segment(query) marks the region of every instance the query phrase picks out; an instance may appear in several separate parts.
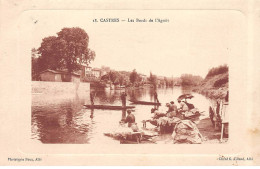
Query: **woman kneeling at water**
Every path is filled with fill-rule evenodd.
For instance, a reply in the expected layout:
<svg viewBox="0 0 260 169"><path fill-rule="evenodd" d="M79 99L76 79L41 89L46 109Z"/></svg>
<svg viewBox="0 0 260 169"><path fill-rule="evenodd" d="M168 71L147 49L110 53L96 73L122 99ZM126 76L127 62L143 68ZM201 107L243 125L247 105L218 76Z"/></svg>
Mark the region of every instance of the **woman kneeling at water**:
<svg viewBox="0 0 260 169"><path fill-rule="evenodd" d="M126 118L124 122L127 123L128 123L128 127L131 127L134 132L138 131L138 128L136 123L135 122L135 116L133 115L131 110L127 110L127 112L128 116Z"/></svg>

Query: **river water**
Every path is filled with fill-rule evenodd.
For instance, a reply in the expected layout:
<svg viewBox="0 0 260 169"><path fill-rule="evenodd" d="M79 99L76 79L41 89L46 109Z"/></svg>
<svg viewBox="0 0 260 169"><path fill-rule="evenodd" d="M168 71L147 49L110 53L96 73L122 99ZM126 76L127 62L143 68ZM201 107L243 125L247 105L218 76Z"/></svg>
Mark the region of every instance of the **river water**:
<svg viewBox="0 0 260 169"><path fill-rule="evenodd" d="M31 118L32 132L31 138L42 143L54 143L77 144L120 144L120 140L115 140L110 137L104 136L104 133L114 130L118 126L121 119L125 117L125 112L112 110L90 110L82 108L84 104L90 104L89 93L80 94L75 93L75 94L56 95L32 94L32 114ZM211 100L202 95L196 93L192 93L189 89L184 89L180 87L176 87L172 88L158 88L157 91L159 100L163 105L159 107L159 111L164 112L168 109L164 106L167 102L174 101L179 106L176 100L181 94L190 93L194 95L194 98L190 99L189 102L194 104L200 111L204 111L205 115L200 118L207 118L209 115L208 110L211 103ZM110 105L122 105L120 98L121 92L126 90L95 90L96 94L95 100L95 104ZM144 101L153 101L154 88L145 88L143 89L127 90L127 105L132 105L128 100L131 98ZM140 129L142 126L142 120L147 120L152 116L151 111L152 106L142 105L133 105L136 107L133 113L135 115L137 123ZM155 126L147 124L147 128L151 128Z"/></svg>

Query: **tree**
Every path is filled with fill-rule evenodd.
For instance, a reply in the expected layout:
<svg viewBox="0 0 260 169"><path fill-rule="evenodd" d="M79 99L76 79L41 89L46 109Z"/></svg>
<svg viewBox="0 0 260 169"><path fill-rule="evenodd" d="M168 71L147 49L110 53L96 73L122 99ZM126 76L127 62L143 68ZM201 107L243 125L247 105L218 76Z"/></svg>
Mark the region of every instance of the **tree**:
<svg viewBox="0 0 260 169"><path fill-rule="evenodd" d="M136 82L140 79L138 74L137 73L135 68L130 74L129 79L132 84L136 84L134 83Z"/></svg>
<svg viewBox="0 0 260 169"><path fill-rule="evenodd" d="M37 50L40 55L39 62L41 70L50 69L56 70L61 69L67 69L68 72L71 73L74 71L80 70L82 64L89 64L95 57L95 52L88 48L89 41L89 37L87 33L82 29L77 27L75 28L64 28L56 34L59 36L50 36L43 39L40 48Z"/></svg>
<svg viewBox="0 0 260 169"><path fill-rule="evenodd" d="M209 78L219 74L223 74L227 72L228 72L228 66L226 65L222 65L220 66L211 68L206 76L206 78Z"/></svg>
<svg viewBox="0 0 260 169"><path fill-rule="evenodd" d="M150 73L150 77L148 79L153 86L156 87L157 85L157 79L156 75L153 75L151 71Z"/></svg>
<svg viewBox="0 0 260 169"><path fill-rule="evenodd" d="M38 76L39 68L38 64L39 60L37 50L34 48L32 48L31 53L31 74L32 80L38 80L39 78Z"/></svg>
<svg viewBox="0 0 260 169"><path fill-rule="evenodd" d="M119 81L120 86L122 86L125 82L125 80L123 76L121 75L120 74Z"/></svg>
<svg viewBox="0 0 260 169"><path fill-rule="evenodd" d="M42 41L40 48L38 48L38 53L40 54L39 61L39 67L40 71L42 71L46 69L51 69L56 70L59 68L61 68L61 62L62 58L59 53L60 53L60 50L56 49L58 48L56 47L61 45L57 45L57 37L53 36L51 36L44 38Z"/></svg>
<svg viewBox="0 0 260 169"><path fill-rule="evenodd" d="M184 74L179 78L181 78L181 82L182 86L196 86L200 84L202 82L203 78L200 76L196 76L189 74Z"/></svg>
<svg viewBox="0 0 260 169"><path fill-rule="evenodd" d="M165 80L166 87L168 87L170 83L166 77L164 77L164 82Z"/></svg>
<svg viewBox="0 0 260 169"><path fill-rule="evenodd" d="M101 80L104 80L108 82L108 81L112 83L112 84L116 84L119 83L119 73L114 71L111 71L109 72L105 75L101 77Z"/></svg>

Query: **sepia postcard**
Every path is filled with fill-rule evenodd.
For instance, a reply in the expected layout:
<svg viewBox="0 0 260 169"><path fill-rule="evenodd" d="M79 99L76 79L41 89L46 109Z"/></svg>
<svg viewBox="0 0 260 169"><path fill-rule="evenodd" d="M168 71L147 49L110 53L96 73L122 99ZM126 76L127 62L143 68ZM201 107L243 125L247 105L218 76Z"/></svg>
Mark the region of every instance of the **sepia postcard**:
<svg viewBox="0 0 260 169"><path fill-rule="evenodd" d="M1 114L0 165L8 166L83 165L122 165L126 166L181 165L260 165L260 116L259 112L260 94L259 43L260 27L260 2L256 0L248 1L244 0L182 1L126 1L63 0L43 1L39 0L33 1L2 0L0 5L1 13L0 27L1 39L1 67L3 75L1 82Z"/></svg>

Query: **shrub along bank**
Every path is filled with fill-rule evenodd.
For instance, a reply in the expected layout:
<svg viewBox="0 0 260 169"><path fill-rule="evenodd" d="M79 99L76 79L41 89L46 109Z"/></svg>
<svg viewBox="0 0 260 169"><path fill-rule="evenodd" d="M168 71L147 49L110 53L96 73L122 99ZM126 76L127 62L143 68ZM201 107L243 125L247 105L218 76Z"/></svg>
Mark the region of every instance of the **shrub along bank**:
<svg viewBox="0 0 260 169"><path fill-rule="evenodd" d="M210 69L207 75L203 81L198 85L193 88L193 91L200 93L207 96L207 97L217 99L224 99L228 91L229 85L229 78L228 67L227 65L223 65L221 66Z"/></svg>

